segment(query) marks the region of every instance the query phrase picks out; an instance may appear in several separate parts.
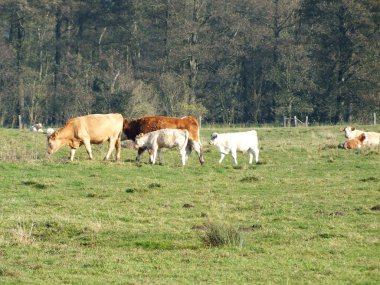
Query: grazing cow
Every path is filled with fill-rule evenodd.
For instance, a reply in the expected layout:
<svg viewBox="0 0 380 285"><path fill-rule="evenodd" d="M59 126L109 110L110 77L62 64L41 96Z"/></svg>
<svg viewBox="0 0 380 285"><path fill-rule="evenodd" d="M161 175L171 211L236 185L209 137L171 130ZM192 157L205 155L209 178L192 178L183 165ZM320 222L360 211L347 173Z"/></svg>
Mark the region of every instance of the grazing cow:
<svg viewBox="0 0 380 285"><path fill-rule="evenodd" d="M360 149L362 147L363 143L363 142L366 138L365 133L362 133L359 137L346 140L346 141L343 146L345 150L350 149Z"/></svg>
<svg viewBox="0 0 380 285"><path fill-rule="evenodd" d="M362 134L364 133L365 134L365 138L363 142L363 145L380 145L380 133L374 132L367 132L360 130L358 130L352 127L347 127L343 129L343 130L345 134L345 137L349 139L357 138Z"/></svg>
<svg viewBox="0 0 380 285"><path fill-rule="evenodd" d="M70 157L71 162L74 158L74 155L77 148L84 144L90 159L93 159L91 148L91 144L100 144L106 141L109 141L109 146L108 151L104 159L107 161L116 146L116 160L120 160L120 145L123 122L123 118L121 114L115 114L95 114L73 118L68 121L64 127L52 133L48 138L48 145L47 152L51 154L59 149L63 146L67 145L71 148Z"/></svg>
<svg viewBox="0 0 380 285"><path fill-rule="evenodd" d="M259 152L258 143L257 132L254 130L245 132L227 133L220 134L216 133L211 134L211 139L209 143L218 147L221 154L221 157L218 163L222 162L226 154L228 154L231 152L235 165L237 165L237 161L236 156L237 151L244 152L249 151L249 163L252 164L253 154L255 155L256 164L258 161Z"/></svg>
<svg viewBox="0 0 380 285"><path fill-rule="evenodd" d="M154 131L147 134L140 133L135 139L135 147L139 149L140 148L145 148L149 150L151 163L155 164L156 157L158 153L158 157L161 162L161 148L177 148L181 155L182 160L182 164L184 167L186 162L187 156L186 149L188 142L189 137L189 133L187 130L173 129L159 129L161 130Z"/></svg>
<svg viewBox="0 0 380 285"><path fill-rule="evenodd" d="M124 120L123 131L127 138L131 140L135 140L136 136L142 133L147 133L158 130L167 128L174 129L184 129L188 130L189 134L189 138L188 143L186 150L187 156L191 153L192 147L198 155L199 160L202 165L204 161L199 133L199 125L197 119L193 117L189 116L181 118L172 117L156 116L151 116L149 117L144 117L136 119L129 120ZM138 149L138 153L136 159L138 162L140 159L140 155L145 151L146 147L142 147Z"/></svg>

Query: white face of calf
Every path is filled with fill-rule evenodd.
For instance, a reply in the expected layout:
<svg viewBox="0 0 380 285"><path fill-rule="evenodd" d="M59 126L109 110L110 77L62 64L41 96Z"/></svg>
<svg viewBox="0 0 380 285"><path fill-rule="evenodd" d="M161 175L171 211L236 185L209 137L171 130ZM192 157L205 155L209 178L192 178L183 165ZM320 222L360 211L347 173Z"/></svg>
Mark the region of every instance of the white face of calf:
<svg viewBox="0 0 380 285"><path fill-rule="evenodd" d="M350 127L346 127L344 130L345 136L346 138L350 138L352 133L353 130L354 132L355 128Z"/></svg>
<svg viewBox="0 0 380 285"><path fill-rule="evenodd" d="M213 133L212 135L211 133L211 138L209 142L210 145L217 145L218 138L218 134L217 133Z"/></svg>
<svg viewBox="0 0 380 285"><path fill-rule="evenodd" d="M135 142L135 146L134 144L135 149L138 149L145 146L146 144L146 143L148 136L143 134L144 133L142 133L137 136L136 135Z"/></svg>

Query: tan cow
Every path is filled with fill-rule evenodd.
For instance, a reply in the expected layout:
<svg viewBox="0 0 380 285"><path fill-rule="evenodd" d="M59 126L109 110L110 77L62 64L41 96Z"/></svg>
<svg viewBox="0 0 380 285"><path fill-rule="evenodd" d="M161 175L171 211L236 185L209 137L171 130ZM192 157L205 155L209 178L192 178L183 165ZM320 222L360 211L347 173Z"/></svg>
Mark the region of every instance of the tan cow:
<svg viewBox="0 0 380 285"><path fill-rule="evenodd" d="M113 150L116 148L116 160L120 160L120 149L121 137L123 126L123 115L115 113L113 114L95 114L73 118L68 121L64 127L56 131L49 136L47 140L48 146L47 151L50 155L55 152L63 146L67 145L71 148L70 155L70 160L74 160L74 155L77 148L84 144L90 159L93 159L91 147L91 144L100 144L106 141L109 141L109 146L108 151L104 159L108 160Z"/></svg>

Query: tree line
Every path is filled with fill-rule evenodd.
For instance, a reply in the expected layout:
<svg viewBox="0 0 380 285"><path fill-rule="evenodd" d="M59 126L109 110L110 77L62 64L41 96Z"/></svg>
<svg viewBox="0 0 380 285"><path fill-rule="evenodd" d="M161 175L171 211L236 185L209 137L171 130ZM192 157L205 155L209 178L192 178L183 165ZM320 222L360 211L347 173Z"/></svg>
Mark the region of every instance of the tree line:
<svg viewBox="0 0 380 285"><path fill-rule="evenodd" d="M0 126L17 126L19 114L25 123L61 124L71 117L93 113L121 112L127 118L149 115L165 115L170 116L201 115L209 123L267 123L282 122L284 116L309 116L309 120L322 123L337 123L345 121L366 121L372 113L380 110L380 2L376 0L148 0L141 1L135 0L1 0L0 5Z"/></svg>

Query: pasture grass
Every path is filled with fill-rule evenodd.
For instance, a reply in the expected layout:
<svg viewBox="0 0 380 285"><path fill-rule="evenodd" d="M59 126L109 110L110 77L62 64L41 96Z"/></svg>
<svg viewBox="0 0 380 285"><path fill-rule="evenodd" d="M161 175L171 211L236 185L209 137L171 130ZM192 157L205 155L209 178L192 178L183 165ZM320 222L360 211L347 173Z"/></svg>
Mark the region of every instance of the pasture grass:
<svg viewBox="0 0 380 285"><path fill-rule="evenodd" d="M107 149L107 145L93 146L94 161L89 161L83 146L77 153L74 162L68 162L69 151L66 147L49 157L45 156L46 144L44 134L0 128L0 284L111 284L380 284L379 212L380 198L380 147L347 151L337 147L345 140L337 125L303 128L257 128L260 146L260 164L249 166L247 154L238 154L239 166L233 166L231 156L227 156L220 166L218 151L207 144L211 132L239 131L245 128L203 128L201 133L206 163L201 167L194 152L185 168L181 166L179 154L175 151L165 151L163 165L149 165L146 153L139 164L134 163L135 151L123 148L121 162L102 161ZM215 244L206 241L207 237L226 238L227 242ZM377 126L360 126L365 129L380 131Z"/></svg>

